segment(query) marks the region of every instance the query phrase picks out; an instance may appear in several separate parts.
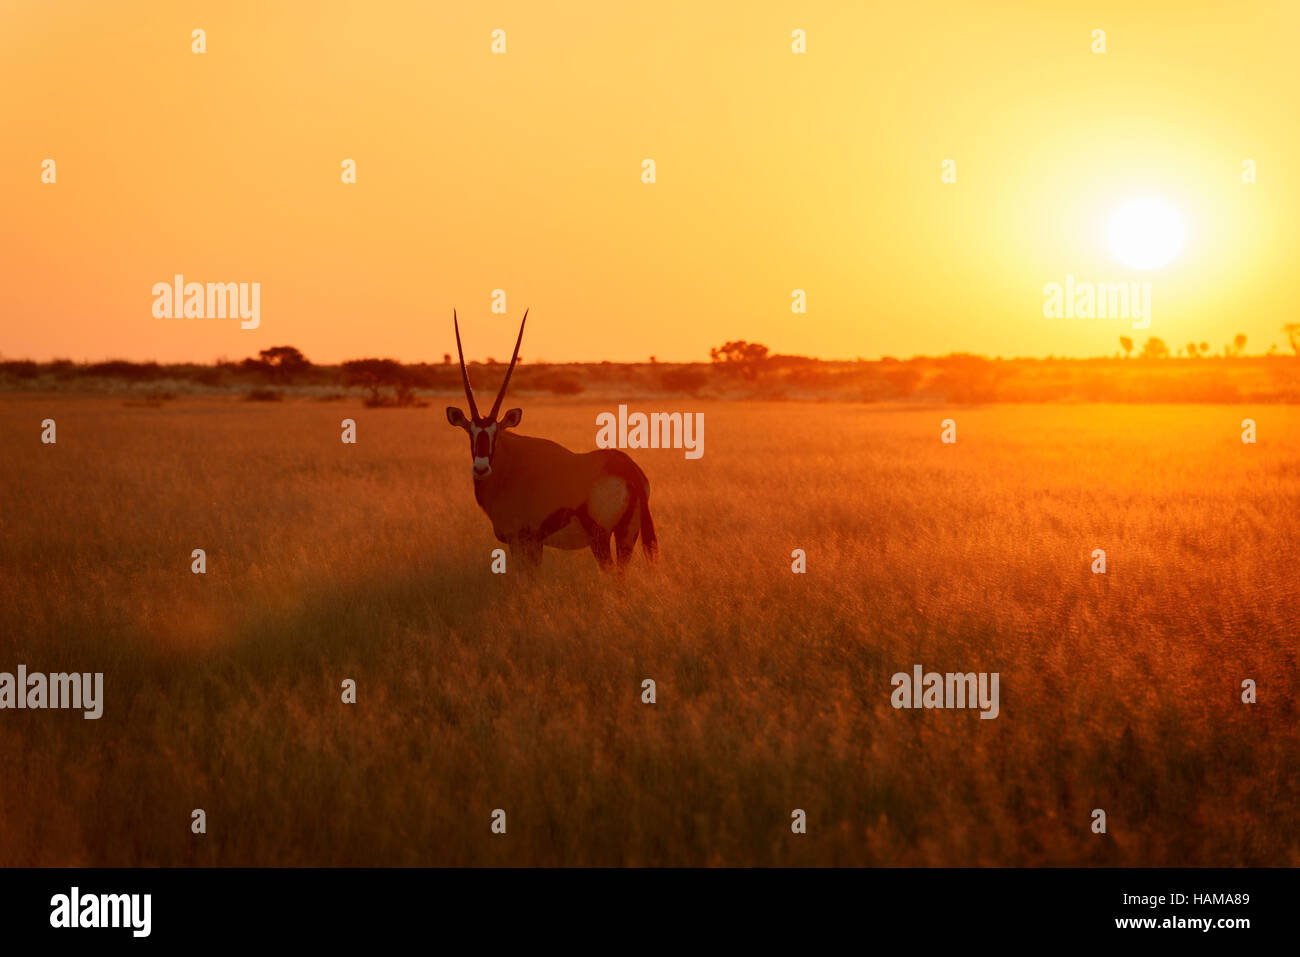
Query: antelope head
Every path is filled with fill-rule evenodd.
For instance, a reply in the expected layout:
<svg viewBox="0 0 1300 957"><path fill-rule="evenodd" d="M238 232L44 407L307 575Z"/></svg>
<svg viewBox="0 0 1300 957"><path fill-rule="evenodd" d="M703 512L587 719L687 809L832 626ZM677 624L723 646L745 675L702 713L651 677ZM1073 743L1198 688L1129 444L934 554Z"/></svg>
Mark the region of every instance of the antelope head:
<svg viewBox="0 0 1300 957"><path fill-rule="evenodd" d="M509 381L517 360L527 315L527 309L523 318L512 358L499 392L489 413L485 416L480 416L468 377L459 334L458 319L454 310L453 314L460 367L470 413L469 419L459 407L447 406L446 413L449 423L465 430L469 437L472 460L472 473L476 481L484 479L492 474L492 464L500 434L519 425L523 416L520 408L509 409L498 422L497 415L505 395Z"/></svg>

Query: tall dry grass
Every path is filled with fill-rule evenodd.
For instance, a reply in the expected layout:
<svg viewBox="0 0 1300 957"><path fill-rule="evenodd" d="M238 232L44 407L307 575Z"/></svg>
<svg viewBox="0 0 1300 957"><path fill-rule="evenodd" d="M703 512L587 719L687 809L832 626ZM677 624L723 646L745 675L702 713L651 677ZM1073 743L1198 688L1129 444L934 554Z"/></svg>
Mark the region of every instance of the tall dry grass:
<svg viewBox="0 0 1300 957"><path fill-rule="evenodd" d="M540 573L489 574L494 537L473 501L466 441L440 410L364 410L357 403L249 405L224 397L139 409L112 400L23 395L0 399L0 670L105 671L105 716L96 723L67 712L0 711L0 864L1036 864L1208 865L1300 863L1300 736L1297 719L1299 409L1283 406L899 408L856 405L704 403L706 456L694 462L671 450L635 453L649 475L664 561L650 570L639 553L626 580L598 573L591 555L548 552ZM1002 714L892 710L889 677L918 663L937 671L1000 671ZM591 448L600 403L528 402L521 431ZM58 446L39 444L39 421L58 419ZM1102 807L1110 819L1106 837L1090 833L1090 811ZM1239 421L1258 419L1260 444L1241 444ZM940 445L939 421L957 418L959 443ZM359 422L359 445L338 441L343 416ZM1107 549L1109 574L1089 573L1092 548ZM190 574L190 550L207 549L208 575ZM508 810L508 835L489 833L492 809ZM790 834L791 809L808 811L808 835ZM1244 677L1259 682L1259 704L1239 703ZM207 810L208 834L190 833L191 808ZM808 574L790 573L792 548L807 549ZM340 703L340 681L357 679L358 704ZM643 678L658 682L658 704L640 703Z"/></svg>

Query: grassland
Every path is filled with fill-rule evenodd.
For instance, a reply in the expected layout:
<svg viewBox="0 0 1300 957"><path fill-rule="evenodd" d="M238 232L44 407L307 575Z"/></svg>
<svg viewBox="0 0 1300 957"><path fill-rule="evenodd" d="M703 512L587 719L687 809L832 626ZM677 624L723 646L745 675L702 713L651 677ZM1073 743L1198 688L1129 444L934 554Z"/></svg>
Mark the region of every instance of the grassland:
<svg viewBox="0 0 1300 957"><path fill-rule="evenodd" d="M669 406L706 412L706 453L695 462L672 450L635 452L650 477L664 560L651 569L640 554L627 578L599 574L590 555L548 552L540 573L489 574L492 533L473 501L466 442L435 403L427 409L365 410L356 400L252 404L214 395L141 408L109 398L17 393L0 398L0 670L104 671L106 706L99 722L66 712L0 711L0 864L761 864L1300 865L1300 730L1296 647L1300 605L1300 408L1287 405L1011 405L972 407L681 400ZM889 676L920 662L929 671L999 671L1002 715L891 709ZM528 399L522 431L589 449L602 402ZM359 444L339 442L342 417L358 420ZM58 445L38 441L44 417L58 420ZM941 419L958 421L957 445L939 443ZM508 834L489 833L492 809L508 810ZM190 574L191 549L207 549L207 575ZM790 834L791 809L807 810L808 834ZM208 812L208 834L190 833L191 808ZM1240 442L1240 421L1256 418L1259 444ZM1090 833L1091 809L1107 810L1108 834ZM791 549L807 550L808 574L791 574ZM1242 679L1258 682L1259 703L1240 703ZM658 704L640 703L643 678L657 680ZM358 681L358 703L340 703L342 679ZM1088 570L1096 547L1107 550L1108 574Z"/></svg>

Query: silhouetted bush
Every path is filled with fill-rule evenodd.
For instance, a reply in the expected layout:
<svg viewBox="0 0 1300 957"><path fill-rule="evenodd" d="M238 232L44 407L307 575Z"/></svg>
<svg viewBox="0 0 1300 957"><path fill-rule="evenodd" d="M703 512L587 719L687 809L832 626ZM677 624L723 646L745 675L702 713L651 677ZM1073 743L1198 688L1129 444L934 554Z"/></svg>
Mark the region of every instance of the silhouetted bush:
<svg viewBox="0 0 1300 957"><path fill-rule="evenodd" d="M862 390L862 398L866 401L883 401L907 398L915 392L924 377L921 369L914 363L900 363L896 361L881 362L872 373L868 373L867 380Z"/></svg>
<svg viewBox="0 0 1300 957"><path fill-rule="evenodd" d="M957 354L934 360L941 368L928 387L947 401L965 403L975 403L995 401L998 397L998 383L1003 374L991 361L982 357L968 354Z"/></svg>
<svg viewBox="0 0 1300 957"><path fill-rule="evenodd" d="M708 383L708 375L702 370L690 367L683 367L666 370L659 375L659 384L662 389L672 392L688 394L693 396Z"/></svg>
<svg viewBox="0 0 1300 957"><path fill-rule="evenodd" d="M246 371L256 372L271 381L286 384L293 381L312 369L312 365L296 347L288 346L275 346L260 351L257 359L250 358L242 361L241 366Z"/></svg>
<svg viewBox="0 0 1300 957"><path fill-rule="evenodd" d="M710 349L710 358L717 368L727 373L738 373L745 379L753 380L768 361L768 347L757 343L752 343L742 340L728 341L723 346Z"/></svg>
<svg viewBox="0 0 1300 957"><path fill-rule="evenodd" d="M363 402L368 407L403 407L415 404L411 378L404 367L396 359L371 359L344 361L342 368L344 386L359 386L369 390L370 394ZM395 393L391 396L380 393L383 388L392 388Z"/></svg>
<svg viewBox="0 0 1300 957"><path fill-rule="evenodd" d="M81 375L109 378L114 378L132 381L146 381L165 377L167 375L156 362L134 363L123 360L111 360L90 364L81 368Z"/></svg>
<svg viewBox="0 0 1300 957"><path fill-rule="evenodd" d="M547 372L530 377L529 387L550 392L555 395L578 395L584 391L584 385L575 375L565 373Z"/></svg>
<svg viewBox="0 0 1300 957"><path fill-rule="evenodd" d="M29 360L0 361L0 374L10 375L16 378L27 379L34 378L39 375L41 371L40 367L36 362Z"/></svg>

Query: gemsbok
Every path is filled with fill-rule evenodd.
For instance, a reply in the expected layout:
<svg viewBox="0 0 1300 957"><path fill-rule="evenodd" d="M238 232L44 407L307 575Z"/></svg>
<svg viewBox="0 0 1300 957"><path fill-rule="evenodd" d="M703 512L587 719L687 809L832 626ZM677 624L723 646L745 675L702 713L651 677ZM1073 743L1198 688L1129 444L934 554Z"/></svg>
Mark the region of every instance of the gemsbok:
<svg viewBox="0 0 1300 957"><path fill-rule="evenodd" d="M453 310L457 348L470 419L455 405L445 409L449 423L465 430L470 441L475 499L491 521L496 537L532 565L541 561L543 546L572 550L589 547L602 569L611 566L610 537L614 536L620 570L630 561L639 534L648 560L657 558L658 542L648 503L649 483L644 473L626 453L612 448L577 454L552 441L510 432L521 423L522 411L513 407L498 421L497 416L518 357L527 315L525 310L514 352L495 402L486 417L479 414L465 364L457 317Z"/></svg>

